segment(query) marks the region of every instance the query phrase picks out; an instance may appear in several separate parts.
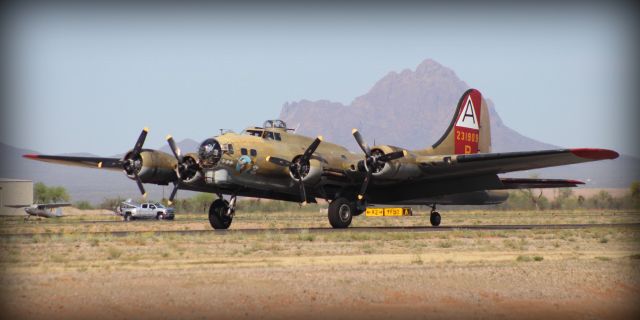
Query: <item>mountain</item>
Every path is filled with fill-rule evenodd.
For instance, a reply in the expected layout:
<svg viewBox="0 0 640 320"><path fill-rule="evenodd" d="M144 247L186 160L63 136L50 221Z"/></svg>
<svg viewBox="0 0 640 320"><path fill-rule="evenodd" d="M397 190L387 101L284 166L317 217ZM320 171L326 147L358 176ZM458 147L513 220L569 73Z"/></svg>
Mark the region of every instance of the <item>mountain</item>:
<svg viewBox="0 0 640 320"><path fill-rule="evenodd" d="M347 146L351 151L360 152L350 132L351 128L358 128L370 143L397 145L410 149L426 148L440 137L450 122L461 94L470 87L452 71L433 60L429 59L423 62L414 70L407 69L400 72L391 72L375 83L368 93L358 97L349 105L325 100L288 102L283 105L280 116L291 127L297 127L297 133L310 136L322 135L329 141ZM639 159L624 155L615 160L515 173L509 175L525 177L535 174L541 177L553 177L575 179L588 181L588 187L628 187L633 180L640 180ZM491 120L492 143L494 152L523 151L560 148L558 146L538 141L524 136L505 125L496 111L492 101L487 99Z"/></svg>

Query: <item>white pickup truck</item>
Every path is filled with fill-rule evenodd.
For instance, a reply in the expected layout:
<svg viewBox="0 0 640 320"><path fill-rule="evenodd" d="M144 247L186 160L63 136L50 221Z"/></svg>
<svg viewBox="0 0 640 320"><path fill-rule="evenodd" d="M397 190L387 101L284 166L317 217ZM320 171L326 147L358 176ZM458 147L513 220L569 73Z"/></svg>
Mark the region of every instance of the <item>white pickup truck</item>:
<svg viewBox="0 0 640 320"><path fill-rule="evenodd" d="M173 220L175 216L173 208L165 208L162 204L158 203L147 203L137 204L129 202L122 202L119 207L116 211L123 216L124 221L130 221L134 219L150 218L154 218L158 220Z"/></svg>

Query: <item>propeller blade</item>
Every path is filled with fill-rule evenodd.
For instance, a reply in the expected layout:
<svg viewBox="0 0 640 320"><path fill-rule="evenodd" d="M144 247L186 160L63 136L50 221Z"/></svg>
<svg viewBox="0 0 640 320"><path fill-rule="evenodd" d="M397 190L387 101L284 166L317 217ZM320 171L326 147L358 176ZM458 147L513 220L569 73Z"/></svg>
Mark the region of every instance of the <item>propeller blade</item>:
<svg viewBox="0 0 640 320"><path fill-rule="evenodd" d="M170 135L169 134L166 138L171 150L176 158L180 163L181 160L181 151L177 146L172 136Z"/></svg>
<svg viewBox="0 0 640 320"><path fill-rule="evenodd" d="M140 153L143 145L147 136L148 130L149 130L146 126L142 131L133 149L133 150L132 154L136 155Z"/></svg>
<svg viewBox="0 0 640 320"><path fill-rule="evenodd" d="M366 175L362 185L359 193L357 197L358 199L358 201L362 201L364 198L365 193L367 189L372 176L372 172L368 170L367 175Z"/></svg>
<svg viewBox="0 0 640 320"><path fill-rule="evenodd" d="M371 156L371 150L370 148L364 140L363 138L357 129L353 128L352 133L358 144L363 151L367 156L367 157Z"/></svg>
<svg viewBox="0 0 640 320"><path fill-rule="evenodd" d="M404 157L406 156L406 151L404 150L400 151L398 151L389 153L382 156L378 158L378 161L385 162L386 162Z"/></svg>
<svg viewBox="0 0 640 320"><path fill-rule="evenodd" d="M138 175L136 173L135 178L135 180L138 187L144 199L145 198L147 194L142 183Z"/></svg>
<svg viewBox="0 0 640 320"><path fill-rule="evenodd" d="M318 136L312 143L305 151L302 157L302 159L306 160L308 161L311 157L312 155L323 140L323 138L322 136Z"/></svg>
<svg viewBox="0 0 640 320"><path fill-rule="evenodd" d="M302 180L300 169L298 169L298 183L299 183L302 200L303 205L306 204L306 198L307 200L306 194L305 185L304 187L303 178Z"/></svg>
<svg viewBox="0 0 640 320"><path fill-rule="evenodd" d="M281 158L269 156L267 158L266 156L266 161L283 167L287 167L291 165L291 162L287 160Z"/></svg>
<svg viewBox="0 0 640 320"><path fill-rule="evenodd" d="M169 200L168 199L169 204L172 204L175 197L178 191L178 183L174 184L174 187L170 195Z"/></svg>

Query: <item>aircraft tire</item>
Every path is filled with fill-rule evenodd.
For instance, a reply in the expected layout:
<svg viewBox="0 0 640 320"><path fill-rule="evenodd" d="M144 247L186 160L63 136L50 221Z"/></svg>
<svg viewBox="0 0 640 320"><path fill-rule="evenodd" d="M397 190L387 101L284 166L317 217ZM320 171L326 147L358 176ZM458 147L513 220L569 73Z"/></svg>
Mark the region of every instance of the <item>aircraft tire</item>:
<svg viewBox="0 0 640 320"><path fill-rule="evenodd" d="M439 213L437 211L433 211L430 215L430 221L431 225L436 227L440 225L441 221L441 217Z"/></svg>
<svg viewBox="0 0 640 320"><path fill-rule="evenodd" d="M232 217L228 217L225 213L229 208L227 200L217 199L211 205L209 211L209 221L211 225L214 229L228 229L232 221Z"/></svg>
<svg viewBox="0 0 640 320"><path fill-rule="evenodd" d="M356 210L355 208L355 204L351 202L345 198L338 198L331 202L328 209L328 216L330 224L334 228L347 228L350 224L352 220L353 214Z"/></svg>

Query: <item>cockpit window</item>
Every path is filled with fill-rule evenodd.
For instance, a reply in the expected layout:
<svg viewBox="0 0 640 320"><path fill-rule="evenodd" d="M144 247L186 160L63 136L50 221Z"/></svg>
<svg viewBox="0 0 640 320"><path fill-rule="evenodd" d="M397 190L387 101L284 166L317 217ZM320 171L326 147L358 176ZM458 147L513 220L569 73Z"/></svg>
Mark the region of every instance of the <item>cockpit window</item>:
<svg viewBox="0 0 640 320"><path fill-rule="evenodd" d="M263 133L263 131L259 130L247 130L243 133L253 136L261 137Z"/></svg>
<svg viewBox="0 0 640 320"><path fill-rule="evenodd" d="M281 120L268 120L264 122L263 127L266 128L277 128L286 129L287 127L285 122Z"/></svg>
<svg viewBox="0 0 640 320"><path fill-rule="evenodd" d="M274 133L269 131L265 131L264 136L265 139L271 140L275 140L275 138Z"/></svg>

